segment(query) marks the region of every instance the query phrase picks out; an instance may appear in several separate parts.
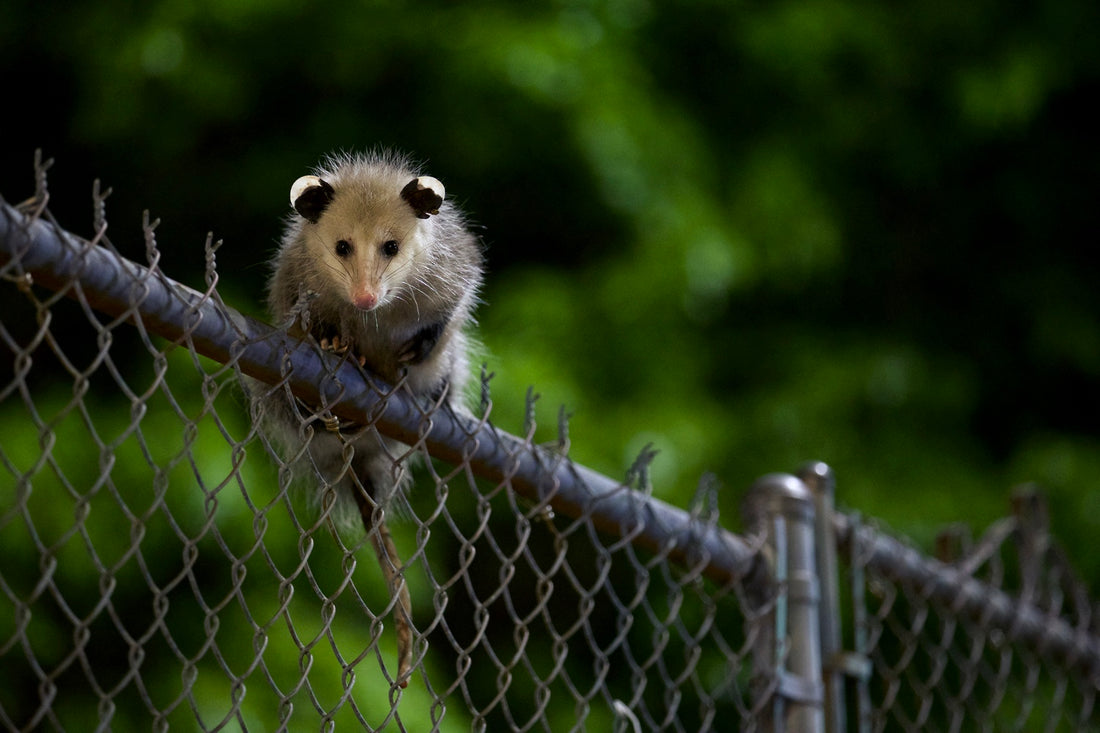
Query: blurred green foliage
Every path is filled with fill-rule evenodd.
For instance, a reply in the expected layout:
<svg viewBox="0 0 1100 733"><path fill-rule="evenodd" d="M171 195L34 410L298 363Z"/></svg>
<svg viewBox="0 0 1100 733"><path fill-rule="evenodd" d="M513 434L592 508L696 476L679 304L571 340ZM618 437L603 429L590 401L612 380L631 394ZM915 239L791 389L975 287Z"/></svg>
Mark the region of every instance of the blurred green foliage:
<svg viewBox="0 0 1100 733"><path fill-rule="evenodd" d="M1050 495L1056 532L1094 588L1100 578L1100 557L1089 550L1100 525L1099 292L1095 259L1100 162L1094 99L1100 89L1099 5L1083 0L1023 4L957 3L561 1L547 4L395 2L309 4L231 0L69 3L5 0L0 28L0 65L6 79L0 193L12 202L32 193L32 150L54 156L51 209L70 230L90 234L90 181L99 176L116 191L107 203L111 238L128 255L141 260L140 215L145 207L159 218L164 271L187 284L200 284L206 231L225 241L218 253L224 301L260 316L266 263L278 238L289 184L328 151L387 145L414 152L472 215L487 244L490 273L478 319L494 389L494 422L518 431L528 384L541 393L539 440L552 440L559 403L570 411L573 457L618 476L647 442L661 450L652 468L656 495L684 506L704 470L720 476L725 524L736 528L740 491L758 475L822 458L838 471L840 501L924 542L947 521L968 520L979 528L1006 511L1010 485L1036 480ZM129 424L128 406L117 394L96 393L96 416ZM4 412L4 451L20 438L18 416ZM156 476L125 476L129 460L120 452L117 480L158 484ZM136 339L117 331L115 349L138 348Z"/></svg>

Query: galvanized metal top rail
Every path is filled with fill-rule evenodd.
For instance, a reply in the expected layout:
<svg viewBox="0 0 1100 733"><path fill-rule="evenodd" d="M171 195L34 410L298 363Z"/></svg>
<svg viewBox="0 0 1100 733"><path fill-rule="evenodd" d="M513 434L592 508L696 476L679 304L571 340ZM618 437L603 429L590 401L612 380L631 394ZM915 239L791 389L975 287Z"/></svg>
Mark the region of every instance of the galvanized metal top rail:
<svg viewBox="0 0 1100 733"><path fill-rule="evenodd" d="M901 541L838 513L833 516L833 524L841 550L849 550L854 545L864 567L914 590L922 596L962 617L970 618L985 628L999 629L1012 641L1056 658L1068 667L1076 669L1100 687L1100 638L1088 628L1076 627L1059 615L1047 613L1026 599L1015 597L972 576L965 570L929 557Z"/></svg>
<svg viewBox="0 0 1100 733"><path fill-rule="evenodd" d="M475 474L494 481L506 481L520 495L571 518L588 517L600 531L629 539L637 546L660 553L719 584L767 584L768 575L757 546L716 525L716 517L705 519L664 503L626 485L492 427L487 415L479 419L442 410L429 415L406 394L370 380L357 367L320 352L313 345L288 338L285 332L245 316L221 302L213 287L203 293L169 279L158 268L136 265L92 240L85 240L37 218L30 218L0 199L0 275L29 285L40 284L78 299L106 315L133 321L138 327L176 343L187 343L198 353L222 363L233 363L244 374L273 384L284 380L292 392L307 403L323 405L337 416L359 423L373 421L381 432L408 443L423 443L431 455L453 463L467 463ZM149 255L155 264L155 249Z"/></svg>

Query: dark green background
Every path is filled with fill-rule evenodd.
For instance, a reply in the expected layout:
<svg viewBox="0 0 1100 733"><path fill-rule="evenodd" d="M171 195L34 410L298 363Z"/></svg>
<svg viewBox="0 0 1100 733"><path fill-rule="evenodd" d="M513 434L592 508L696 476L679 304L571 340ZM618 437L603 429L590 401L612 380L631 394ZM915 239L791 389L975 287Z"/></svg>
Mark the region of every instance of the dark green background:
<svg viewBox="0 0 1100 733"><path fill-rule="evenodd" d="M489 272L480 317L499 427L519 432L526 386L539 391L540 440L553 440L558 404L574 413L571 436L575 459L618 477L647 442L660 450L651 471L657 497L685 506L704 470L718 474L726 524L737 527L739 496L756 476L821 458L837 470L839 501L926 543L942 524L962 520L981 528L1007 511L1011 486L1037 480L1049 494L1056 532L1094 588L1100 569L1093 538L1100 529L1098 245L1100 6L1087 0L1028 3L737 2L347 3L191 1L4 2L1 26L0 193L11 203L31 195L33 149L53 157L51 210L70 230L90 235L92 179L113 187L107 213L115 246L141 260L141 210L159 218L163 270L199 288L206 232L225 241L218 253L223 299L260 316L267 259L277 242L290 183L329 151L391 146L415 153L475 220L488 247Z"/></svg>

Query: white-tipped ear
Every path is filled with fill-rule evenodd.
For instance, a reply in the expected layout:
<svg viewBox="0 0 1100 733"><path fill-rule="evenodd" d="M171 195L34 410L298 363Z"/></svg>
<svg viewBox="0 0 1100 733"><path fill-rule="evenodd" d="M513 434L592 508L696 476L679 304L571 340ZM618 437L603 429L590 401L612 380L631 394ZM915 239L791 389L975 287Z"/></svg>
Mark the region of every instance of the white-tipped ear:
<svg viewBox="0 0 1100 733"><path fill-rule="evenodd" d="M292 185L290 192L290 202L293 207L297 200L305 193L307 189L320 186L321 180L317 175L306 175L297 179Z"/></svg>
<svg viewBox="0 0 1100 733"><path fill-rule="evenodd" d="M418 186L421 190L425 189L429 189L438 197L441 203L445 198L445 188L441 181L431 176L421 176L416 179Z"/></svg>
<svg viewBox="0 0 1100 733"><path fill-rule="evenodd" d="M421 176L411 180L402 190L401 194L419 218L426 219L431 215L438 214L445 197L445 188L439 180L430 176Z"/></svg>
<svg viewBox="0 0 1100 733"><path fill-rule="evenodd" d="M307 175L299 178L292 184L290 195L291 205L305 218L311 222L316 223L333 198L334 192L332 186L322 179L315 175Z"/></svg>

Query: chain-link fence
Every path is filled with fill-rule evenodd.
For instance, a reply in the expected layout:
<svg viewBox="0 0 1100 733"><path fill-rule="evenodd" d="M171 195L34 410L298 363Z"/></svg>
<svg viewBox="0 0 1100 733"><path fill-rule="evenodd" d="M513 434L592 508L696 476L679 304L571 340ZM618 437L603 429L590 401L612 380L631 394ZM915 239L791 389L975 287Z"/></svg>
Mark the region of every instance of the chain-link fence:
<svg viewBox="0 0 1100 733"><path fill-rule="evenodd" d="M205 289L196 292L160 272L154 222L145 225L146 266L128 262L107 241L104 198L96 188L91 239L69 235L50 217L44 166L38 167L36 196L16 208L0 201L0 355L0 673L0 720L8 730L170 729L617 730L1071 730L1093 726L1100 651L1088 597L1036 517L1036 498L976 542L956 533L934 560L832 506L832 476L823 464L757 481L745 500L746 537L719 526L712 481L703 480L693 505L683 511L650 498L645 451L620 482L570 462L568 425L563 415L554 445L535 445L533 417L513 436L494 427L488 377L483 375L480 403L467 415L436 407L372 380L355 365L237 313L219 299L215 244L208 243ZM403 611L363 535L336 521L332 492L291 487L295 459L273 445L239 386L244 376L273 386L269 397L316 406L304 421L305 441L332 414L408 445L394 465L414 465L414 485L390 527L397 552L397 576L411 598L412 672L399 679L395 622Z"/></svg>

